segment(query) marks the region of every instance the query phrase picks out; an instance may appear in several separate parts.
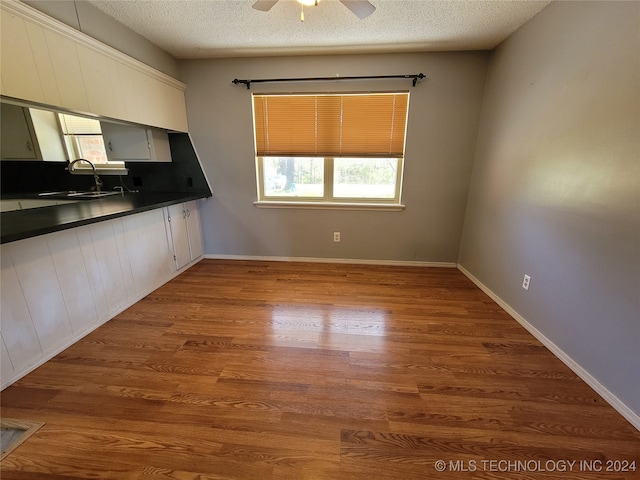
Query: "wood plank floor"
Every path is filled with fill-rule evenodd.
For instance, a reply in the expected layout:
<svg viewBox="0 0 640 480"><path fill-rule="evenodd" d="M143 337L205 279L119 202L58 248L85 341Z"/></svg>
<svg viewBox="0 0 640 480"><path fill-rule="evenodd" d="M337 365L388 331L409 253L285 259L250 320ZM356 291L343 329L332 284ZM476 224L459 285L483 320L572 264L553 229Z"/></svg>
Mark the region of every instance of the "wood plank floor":
<svg viewBox="0 0 640 480"><path fill-rule="evenodd" d="M51 480L84 478L99 479L447 479L470 478L503 479L640 479L640 433L456 269L204 260L1 393L2 417L45 422L45 426L1 462L0 478ZM635 460L636 471L616 471L632 465Z"/></svg>

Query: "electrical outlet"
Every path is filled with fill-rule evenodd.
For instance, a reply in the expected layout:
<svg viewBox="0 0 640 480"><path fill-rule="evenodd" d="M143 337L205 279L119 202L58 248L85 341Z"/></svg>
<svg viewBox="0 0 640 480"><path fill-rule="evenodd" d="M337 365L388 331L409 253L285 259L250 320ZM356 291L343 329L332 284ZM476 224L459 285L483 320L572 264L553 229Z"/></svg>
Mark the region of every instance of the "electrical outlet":
<svg viewBox="0 0 640 480"><path fill-rule="evenodd" d="M341 240L341 236L340 232L334 232L333 235L333 241L336 242L340 242Z"/></svg>
<svg viewBox="0 0 640 480"><path fill-rule="evenodd" d="M531 276L530 276L526 274L525 273L523 281L522 286L523 289L528 290L530 285L531 280Z"/></svg>

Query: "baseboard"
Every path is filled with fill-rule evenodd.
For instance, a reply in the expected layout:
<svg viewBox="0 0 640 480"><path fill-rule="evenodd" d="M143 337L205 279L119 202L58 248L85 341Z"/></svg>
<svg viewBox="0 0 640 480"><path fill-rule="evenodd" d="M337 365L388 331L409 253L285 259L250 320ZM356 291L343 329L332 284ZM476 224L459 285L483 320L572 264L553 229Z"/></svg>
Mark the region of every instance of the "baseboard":
<svg viewBox="0 0 640 480"><path fill-rule="evenodd" d="M235 260L264 261L289 262L306 262L321 263L344 264L378 265L385 266L405 266L428 267L451 268L456 268L457 264L453 262L437 262L415 261L389 260L353 259L339 258L300 257L265 256L231 255L206 254L203 258L210 259Z"/></svg>
<svg viewBox="0 0 640 480"><path fill-rule="evenodd" d="M585 369L537 329L495 293L461 265L458 263L457 268L477 286L519 323L588 385L637 429L640 430L640 416L636 413L611 392Z"/></svg>

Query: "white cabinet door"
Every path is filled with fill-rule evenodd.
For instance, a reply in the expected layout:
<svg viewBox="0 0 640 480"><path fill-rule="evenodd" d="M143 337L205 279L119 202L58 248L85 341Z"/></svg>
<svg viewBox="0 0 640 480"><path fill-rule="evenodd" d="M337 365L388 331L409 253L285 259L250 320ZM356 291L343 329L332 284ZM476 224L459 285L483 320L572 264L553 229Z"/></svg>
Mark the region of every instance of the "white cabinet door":
<svg viewBox="0 0 640 480"><path fill-rule="evenodd" d="M186 223L186 210L184 204L176 204L168 207L168 218L170 226L174 253L174 258L176 269L180 269L192 260L190 251L189 240Z"/></svg>
<svg viewBox="0 0 640 480"><path fill-rule="evenodd" d="M8 104L3 104L0 109L1 121L0 125L2 142L0 144L2 159L23 159L32 160L39 158L39 153L32 124L29 116L29 112L22 107Z"/></svg>
<svg viewBox="0 0 640 480"><path fill-rule="evenodd" d="M83 112L90 112L89 104L81 69L80 61L76 47L76 43L72 40L56 32L49 30L45 30L45 35L46 43L52 62L55 79L60 97L61 106L70 109L77 110ZM41 79L41 81L50 81L53 79Z"/></svg>
<svg viewBox="0 0 640 480"><path fill-rule="evenodd" d="M186 203L174 205L168 207L168 217L173 245L174 257L176 268L179 269L203 255L203 242L197 201L191 201Z"/></svg>
<svg viewBox="0 0 640 480"><path fill-rule="evenodd" d="M90 109L91 112L98 112L102 115L114 118L121 118L125 117L125 110L121 95L121 86L116 61L111 58L84 45L78 44L76 46Z"/></svg>
<svg viewBox="0 0 640 480"><path fill-rule="evenodd" d="M177 131L184 132L188 132L188 123L186 111L186 103L184 90L175 87L162 82L156 81L156 88L160 89L161 93L163 112L162 110L160 118L164 120L163 124L158 124L157 126Z"/></svg>
<svg viewBox="0 0 640 480"><path fill-rule="evenodd" d="M190 201L185 204L186 217L187 231L189 239L190 253L191 261L203 255L204 251L201 227L197 201Z"/></svg>
<svg viewBox="0 0 640 480"><path fill-rule="evenodd" d="M151 270L149 274L152 282L152 287L155 288L164 283L174 272L173 263L173 254L164 218L164 209L158 209L140 215L144 221L144 225L142 230L143 242L146 246L146 252L145 256L147 264Z"/></svg>
<svg viewBox="0 0 640 480"><path fill-rule="evenodd" d="M129 259L135 288L134 290L136 295L144 294L156 288L164 282L173 272L173 254L169 247L165 230L164 218L162 209L158 209L147 212L122 218L122 223L129 252Z"/></svg>
<svg viewBox="0 0 640 480"><path fill-rule="evenodd" d="M61 105L60 95L55 77L53 62L48 50L45 29L41 26L25 18L25 24L29 37L29 42L39 75L39 79L44 97L43 103L49 105ZM2 37L4 42L4 31ZM3 70L4 68L4 58L3 60Z"/></svg>
<svg viewBox="0 0 640 480"><path fill-rule="evenodd" d="M0 109L1 117L0 127L1 133L1 140L0 144L2 159L25 160L66 161L66 156L56 114L52 112L34 108L29 108L3 103Z"/></svg>
<svg viewBox="0 0 640 480"><path fill-rule="evenodd" d="M32 52L29 36L26 25L25 20L13 13L3 11L0 17L0 31L2 35L1 48L2 67L0 71L2 79L2 94L13 97L43 103L45 99L36 61Z"/></svg>
<svg viewBox="0 0 640 480"><path fill-rule="evenodd" d="M124 125L106 122L101 122L101 127L108 159L111 161L130 161L151 160L151 154L147 131L144 127L139 127L128 125Z"/></svg>
<svg viewBox="0 0 640 480"><path fill-rule="evenodd" d="M153 128L147 128L128 125L117 124L108 122L101 122L101 127L108 159L111 161L148 161L171 162L171 156L167 131Z"/></svg>

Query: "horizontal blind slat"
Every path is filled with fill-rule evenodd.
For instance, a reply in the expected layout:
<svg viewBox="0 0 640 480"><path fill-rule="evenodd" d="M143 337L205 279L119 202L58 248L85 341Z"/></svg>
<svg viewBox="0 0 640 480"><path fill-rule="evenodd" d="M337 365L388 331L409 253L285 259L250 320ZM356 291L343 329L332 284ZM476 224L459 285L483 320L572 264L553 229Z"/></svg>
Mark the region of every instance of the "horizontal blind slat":
<svg viewBox="0 0 640 480"><path fill-rule="evenodd" d="M254 95L254 120L257 156L306 156L313 155L336 156L385 156L398 157L404 154L408 93L389 93L385 94L342 94L298 95Z"/></svg>
<svg viewBox="0 0 640 480"><path fill-rule="evenodd" d="M98 120L72 115L64 114L59 114L63 131L63 133L71 135L101 135L102 133L100 123Z"/></svg>

